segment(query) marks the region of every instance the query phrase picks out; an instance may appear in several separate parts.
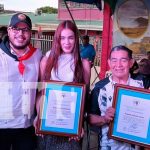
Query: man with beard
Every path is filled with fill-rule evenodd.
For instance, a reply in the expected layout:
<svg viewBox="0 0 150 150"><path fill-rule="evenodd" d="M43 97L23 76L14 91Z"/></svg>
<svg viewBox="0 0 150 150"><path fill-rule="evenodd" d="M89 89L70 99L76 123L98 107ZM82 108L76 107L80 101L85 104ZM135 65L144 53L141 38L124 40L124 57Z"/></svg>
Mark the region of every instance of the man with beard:
<svg viewBox="0 0 150 150"><path fill-rule="evenodd" d="M35 116L34 112L35 108L36 84L38 79L39 65L40 60L42 55L40 50L35 48L31 46L30 42L31 36L32 23L30 18L26 15L22 13L18 13L13 15L8 26L8 35L0 45L0 149L5 150L10 150L10 148L13 150L33 150L35 146L35 135L33 126L33 121Z"/></svg>

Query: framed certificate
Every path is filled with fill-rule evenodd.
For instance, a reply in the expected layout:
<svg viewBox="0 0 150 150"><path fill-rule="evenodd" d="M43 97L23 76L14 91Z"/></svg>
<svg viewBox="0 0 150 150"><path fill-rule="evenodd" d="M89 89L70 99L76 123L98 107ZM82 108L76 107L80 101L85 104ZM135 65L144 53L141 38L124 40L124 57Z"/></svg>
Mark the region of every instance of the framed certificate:
<svg viewBox="0 0 150 150"><path fill-rule="evenodd" d="M42 97L42 104L40 108L40 113L38 123L38 128L37 133L42 134L50 134L64 136L73 136L81 134L82 127L82 123L84 110L84 106L86 86L85 84L80 84L52 81L48 81L44 83L44 91Z"/></svg>
<svg viewBox="0 0 150 150"><path fill-rule="evenodd" d="M110 138L122 141L129 143L138 145L146 147L150 147L150 90L135 87L124 85L116 84L114 94L113 106L116 110L114 120L110 125L110 129L109 136Z"/></svg>

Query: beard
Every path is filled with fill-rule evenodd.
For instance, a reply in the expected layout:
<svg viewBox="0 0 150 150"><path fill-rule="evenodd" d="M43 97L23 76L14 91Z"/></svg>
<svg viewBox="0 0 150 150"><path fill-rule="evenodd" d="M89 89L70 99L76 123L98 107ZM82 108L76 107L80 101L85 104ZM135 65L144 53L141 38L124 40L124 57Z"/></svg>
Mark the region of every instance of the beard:
<svg viewBox="0 0 150 150"><path fill-rule="evenodd" d="M15 45L10 39L10 43L14 49L21 50L26 48L30 43L30 39L28 39L24 44L19 46L20 45Z"/></svg>

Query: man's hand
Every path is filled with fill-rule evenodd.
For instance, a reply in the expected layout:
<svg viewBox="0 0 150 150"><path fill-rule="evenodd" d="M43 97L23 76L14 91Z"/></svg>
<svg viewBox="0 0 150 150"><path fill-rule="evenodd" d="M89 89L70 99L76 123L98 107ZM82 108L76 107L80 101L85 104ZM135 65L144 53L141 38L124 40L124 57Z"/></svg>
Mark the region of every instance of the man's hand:
<svg viewBox="0 0 150 150"><path fill-rule="evenodd" d="M110 120L111 122L114 118L115 113L115 109L113 107L109 107L106 111L105 115L103 116L106 123L110 123Z"/></svg>

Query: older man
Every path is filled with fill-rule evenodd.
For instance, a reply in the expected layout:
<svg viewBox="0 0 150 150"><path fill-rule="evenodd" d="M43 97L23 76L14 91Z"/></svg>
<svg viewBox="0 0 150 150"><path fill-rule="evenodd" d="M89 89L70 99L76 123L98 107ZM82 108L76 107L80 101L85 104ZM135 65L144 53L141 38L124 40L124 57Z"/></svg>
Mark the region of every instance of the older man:
<svg viewBox="0 0 150 150"><path fill-rule="evenodd" d="M138 87L142 87L142 82L131 79L129 74L129 70L132 66L133 64L132 55L132 51L124 46L117 46L111 49L109 60L108 58L108 63L110 67L112 74L111 76L104 79L96 83L95 87L92 92L91 96L91 100L89 110L89 120L91 124L98 126L101 128L100 139L100 149L103 150L128 150L135 149L131 145L126 143L113 140L108 138L107 134L108 134L109 127L109 123L113 120L114 116L115 110L112 106L114 89L114 85L117 83L127 85Z"/></svg>
<svg viewBox="0 0 150 150"><path fill-rule="evenodd" d="M35 135L33 125L35 107L36 85L37 79L38 81L39 63L42 55L40 50L35 48L31 46L30 42L31 36L32 23L30 18L26 15L22 13L18 13L13 15L8 26L8 35L0 45L0 149L5 150L10 150L10 148L13 150L33 150L35 143Z"/></svg>

